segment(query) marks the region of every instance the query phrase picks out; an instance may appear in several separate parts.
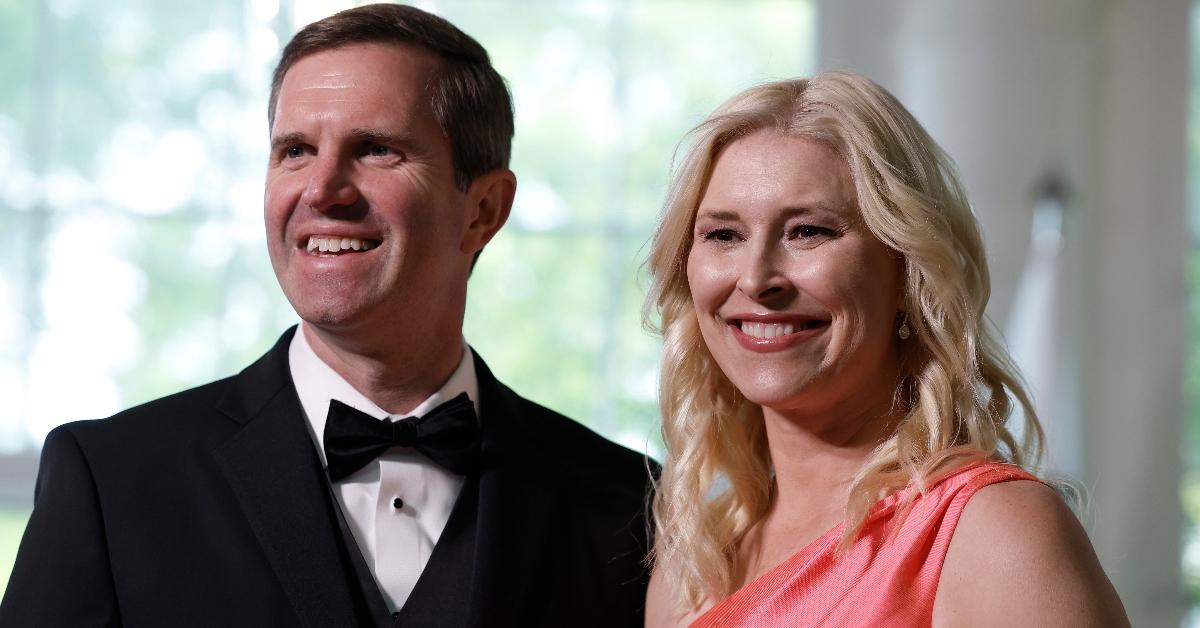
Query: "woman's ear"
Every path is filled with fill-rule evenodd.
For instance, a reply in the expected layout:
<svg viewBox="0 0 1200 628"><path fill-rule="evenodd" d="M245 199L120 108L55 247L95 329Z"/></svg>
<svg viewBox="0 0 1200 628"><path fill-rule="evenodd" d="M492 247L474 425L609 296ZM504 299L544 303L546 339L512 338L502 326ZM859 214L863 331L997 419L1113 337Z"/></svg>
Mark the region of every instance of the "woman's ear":
<svg viewBox="0 0 1200 628"><path fill-rule="evenodd" d="M508 219L514 199L516 186L516 176L511 170L505 168L493 170L476 177L467 190L467 222L460 247L463 253L477 253L491 240Z"/></svg>

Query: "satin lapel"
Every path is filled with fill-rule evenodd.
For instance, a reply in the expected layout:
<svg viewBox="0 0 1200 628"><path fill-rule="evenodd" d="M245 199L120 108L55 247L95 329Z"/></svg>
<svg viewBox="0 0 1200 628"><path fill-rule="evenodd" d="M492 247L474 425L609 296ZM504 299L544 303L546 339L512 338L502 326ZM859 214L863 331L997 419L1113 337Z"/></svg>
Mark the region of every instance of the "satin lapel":
<svg viewBox="0 0 1200 628"><path fill-rule="evenodd" d="M482 361L476 355L475 366L480 389L483 432L482 466L480 480L475 569L469 625L493 625L500 618L513 616L520 609L529 607L531 596L539 596L539 576L551 578L556 577L541 567L548 553L553 550L551 541L560 490L551 480L553 471L536 466L537 453L523 450L512 403L513 394L498 383Z"/></svg>
<svg viewBox="0 0 1200 628"><path fill-rule="evenodd" d="M287 369L287 353L292 331L287 332L268 354L237 376L226 398L217 407L244 427L236 436L212 452L234 491L246 517L303 625L312 628L355 625L355 612L338 543L339 538L326 481Z"/></svg>

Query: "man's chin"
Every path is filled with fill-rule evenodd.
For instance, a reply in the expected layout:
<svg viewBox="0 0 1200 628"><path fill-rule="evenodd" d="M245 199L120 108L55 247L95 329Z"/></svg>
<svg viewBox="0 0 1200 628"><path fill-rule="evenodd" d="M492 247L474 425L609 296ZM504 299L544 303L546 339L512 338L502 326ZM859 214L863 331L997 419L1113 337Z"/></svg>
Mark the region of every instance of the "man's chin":
<svg viewBox="0 0 1200 628"><path fill-rule="evenodd" d="M352 329L355 325L355 316L343 310L328 310L323 309L307 312L297 311L298 315L307 325L329 332Z"/></svg>
<svg viewBox="0 0 1200 628"><path fill-rule="evenodd" d="M365 309L359 305L336 301L308 302L299 303L295 300L291 300L292 305L299 318L307 324L323 331L332 332L351 329L362 322L365 318Z"/></svg>

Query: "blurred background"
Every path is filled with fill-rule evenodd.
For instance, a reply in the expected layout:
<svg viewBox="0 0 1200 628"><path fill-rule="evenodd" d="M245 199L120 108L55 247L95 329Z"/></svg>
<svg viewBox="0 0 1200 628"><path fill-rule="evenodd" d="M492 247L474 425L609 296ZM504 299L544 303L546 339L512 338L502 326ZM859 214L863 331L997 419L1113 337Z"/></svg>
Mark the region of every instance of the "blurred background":
<svg viewBox="0 0 1200 628"><path fill-rule="evenodd" d="M503 381L628 446L658 455L656 388L658 342L640 326L646 244L662 200L677 141L726 97L757 82L842 67L863 72L896 93L958 162L987 236L994 286L989 313L1026 371L1051 438L1048 474L1076 479L1090 492L1084 522L1136 626L1200 626L1200 303L1200 73L1200 14L1192 0L591 0L580 2L433 0L415 4L446 17L482 42L513 90L518 121L512 162L520 184L512 220L481 258L472 280L465 335ZM0 0L0 163L0 399L0 587L5 583L31 504L39 445L48 430L65 421L96 417L241 370L296 319L277 287L266 256L261 220L269 75L282 45L300 26L357 3L332 0L222 0L171 4L145 0Z"/></svg>

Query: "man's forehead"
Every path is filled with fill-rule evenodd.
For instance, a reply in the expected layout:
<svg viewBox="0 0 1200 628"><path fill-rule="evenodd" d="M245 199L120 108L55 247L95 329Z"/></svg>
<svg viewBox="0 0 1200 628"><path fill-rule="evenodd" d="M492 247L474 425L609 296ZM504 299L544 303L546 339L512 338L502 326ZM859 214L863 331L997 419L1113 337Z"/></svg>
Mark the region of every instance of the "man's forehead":
<svg viewBox="0 0 1200 628"><path fill-rule="evenodd" d="M276 102L277 108L271 131L272 137L303 132L313 133L312 124L318 122L323 126L369 128L393 135L422 120L434 121L428 86L438 57L425 49L413 46L389 44L354 44L319 51L298 59L285 74Z"/></svg>
<svg viewBox="0 0 1200 628"><path fill-rule="evenodd" d="M287 87L290 77L294 79L302 74L307 88L328 89L359 87L371 82L388 82L404 77L428 81L431 74L441 66L443 60L436 53L423 47L404 43L386 42L348 43L347 44L315 51L296 60L284 75L283 86Z"/></svg>
<svg viewBox="0 0 1200 628"><path fill-rule="evenodd" d="M335 102L341 100L386 100L398 104L426 98L436 57L416 47L385 44L355 44L316 52L299 59L289 68L282 81L277 104L281 109L298 105Z"/></svg>
<svg viewBox="0 0 1200 628"><path fill-rule="evenodd" d="M339 89L353 88L359 86L360 82L358 78L342 69L330 69L311 77L302 85L298 87L297 91Z"/></svg>

